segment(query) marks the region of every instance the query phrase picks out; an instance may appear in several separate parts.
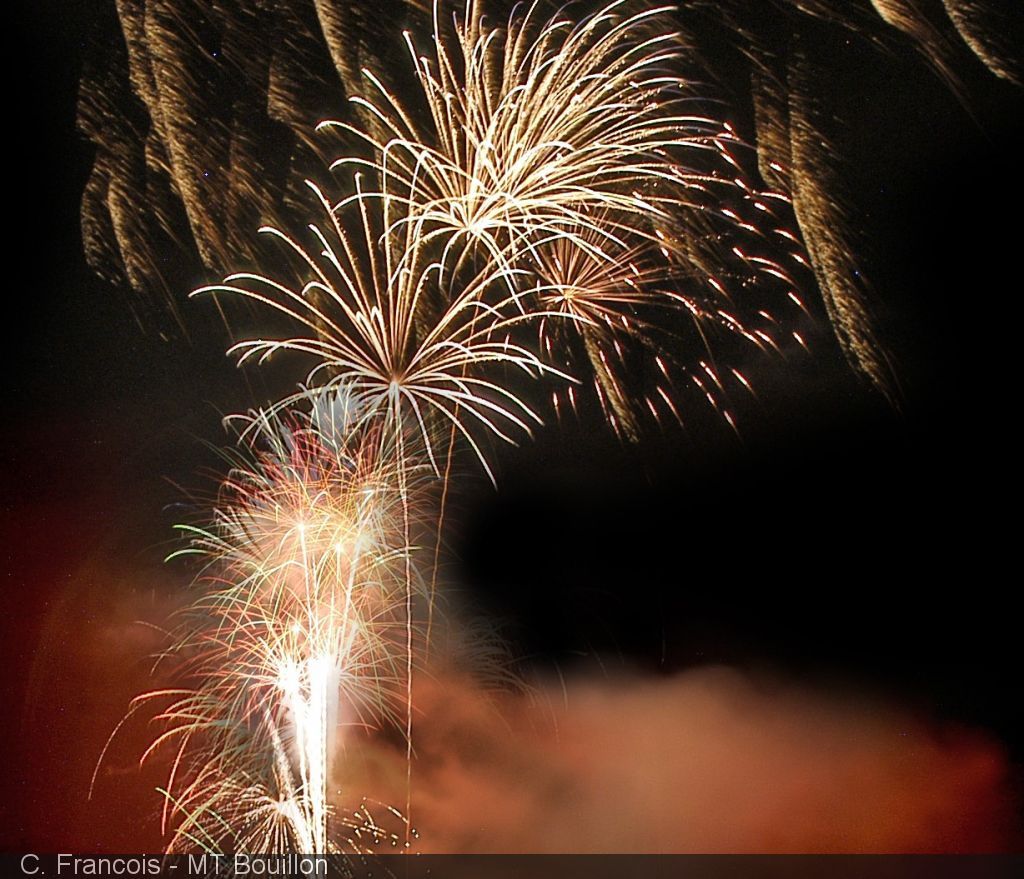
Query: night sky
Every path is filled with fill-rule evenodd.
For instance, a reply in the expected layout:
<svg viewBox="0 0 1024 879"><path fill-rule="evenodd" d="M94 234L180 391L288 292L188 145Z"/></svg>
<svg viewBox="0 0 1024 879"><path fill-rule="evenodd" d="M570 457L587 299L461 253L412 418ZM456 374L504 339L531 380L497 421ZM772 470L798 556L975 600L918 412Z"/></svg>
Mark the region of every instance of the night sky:
<svg viewBox="0 0 1024 879"><path fill-rule="evenodd" d="M653 432L638 447L625 447L599 429L596 412L539 433L534 442L499 451L499 493L480 479L468 479L453 499L448 571L473 604L504 621L517 655L541 670L595 662L661 675L719 663L774 672L811 686L869 692L952 724L984 730L1005 746L1019 782L1024 740L1019 705L1019 475L1018 400L1022 94L976 65L964 72L972 102L969 113L923 65L908 57L852 73L842 107L848 127L841 147L865 272L875 285L879 325L901 381L902 403L896 412L850 372L823 328L813 337L812 356L747 364L759 401L741 407L740 440L710 412L688 411L686 428ZM46 4L18 24L10 41L28 49L8 80L6 350L7 400L3 440L3 528L6 568L0 660L5 702L0 844L5 848L154 844L154 832L88 818L82 788L107 731L94 724L84 733L74 715L113 717L141 678L148 641L120 643L109 691L92 691L69 643L92 640L126 593L141 607L158 607L187 577L163 562L186 487L208 487L201 471L215 462L205 443L224 440L219 418L259 399L263 380L257 372L240 373L222 355L227 336L206 305L185 304L187 339L166 314L148 310L140 327L127 305L132 295L95 279L83 261L77 210L92 154L74 128L77 75L91 21L89 4ZM82 570L117 572L107 603L81 585ZM124 803L147 803L152 785L126 775Z"/></svg>

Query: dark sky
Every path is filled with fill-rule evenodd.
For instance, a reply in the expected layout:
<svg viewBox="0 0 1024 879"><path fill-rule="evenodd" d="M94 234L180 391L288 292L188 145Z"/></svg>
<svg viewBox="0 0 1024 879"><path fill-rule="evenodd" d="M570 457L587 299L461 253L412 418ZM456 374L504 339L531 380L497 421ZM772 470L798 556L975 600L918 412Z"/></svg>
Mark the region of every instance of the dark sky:
<svg viewBox="0 0 1024 879"><path fill-rule="evenodd" d="M718 662L777 668L799 680L834 681L885 693L944 718L986 728L1024 759L1024 732L1016 711L1019 683L1018 541L1019 442L1016 429L1022 188L1019 160L1022 96L975 68L967 71L972 116L920 64L896 58L852 78L846 98L848 181L865 247L863 263L878 290L880 323L904 384L901 412L894 412L850 374L823 332L811 359L765 365L758 379L759 404L746 411L739 442L709 416L694 415L686 435L672 429L630 450L602 438L591 423L542 432L537 441L501 455L501 493L476 484L455 497L452 572L471 599L508 620L517 648L540 666L571 663L583 652L661 672ZM252 390L222 356L223 332L201 316L190 323L191 340L162 338L159 319L141 329L126 306L129 295L93 278L83 263L77 213L91 152L74 130L74 99L90 4L45 4L14 33L27 50L9 82L6 326L8 396L3 434L3 526L7 566L0 673L6 698L4 757L16 768L0 819L5 845L62 838L39 817L76 796L87 759L71 754L77 700L120 700L135 670L100 697L75 691L75 675L60 664L58 639L74 639L114 610L89 598L75 626L68 623L69 584L92 564L119 572L118 586L158 604L175 579L160 563L181 494L171 482L197 485L197 471L212 460L201 443L221 441L220 414L250 405ZM79 750L95 754L96 732Z"/></svg>

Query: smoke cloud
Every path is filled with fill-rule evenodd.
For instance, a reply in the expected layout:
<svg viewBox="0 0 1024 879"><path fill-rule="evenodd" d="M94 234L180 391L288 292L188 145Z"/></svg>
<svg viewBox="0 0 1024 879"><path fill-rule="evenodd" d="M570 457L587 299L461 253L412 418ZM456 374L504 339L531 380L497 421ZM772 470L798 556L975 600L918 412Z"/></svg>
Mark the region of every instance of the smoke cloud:
<svg viewBox="0 0 1024 879"><path fill-rule="evenodd" d="M412 813L421 851L478 853L639 852L761 853L798 852L949 852L1002 850L1010 843L1012 823L1006 760L998 744L975 732L927 723L891 706L802 690L719 667L656 680L626 674L612 678L580 677L537 689L532 697L484 694L460 677L440 676L418 687ZM378 744L349 753L347 789L390 793L392 803L405 803L404 747Z"/></svg>

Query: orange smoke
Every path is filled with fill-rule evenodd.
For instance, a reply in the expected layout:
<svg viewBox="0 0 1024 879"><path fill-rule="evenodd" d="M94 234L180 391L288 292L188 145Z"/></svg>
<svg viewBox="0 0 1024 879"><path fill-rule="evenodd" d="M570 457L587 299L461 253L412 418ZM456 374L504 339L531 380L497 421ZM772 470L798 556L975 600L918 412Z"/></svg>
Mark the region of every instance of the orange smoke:
<svg viewBox="0 0 1024 879"><path fill-rule="evenodd" d="M566 687L542 687L534 697L487 697L461 679L444 676L419 685L412 806L422 852L635 852L694 853L869 852L974 852L1006 849L1013 832L1006 763L998 745L978 733L930 725L893 707L796 690L781 684L754 680L727 669L709 669L658 680L629 677L571 680ZM350 749L346 787L404 803L404 748L380 744Z"/></svg>

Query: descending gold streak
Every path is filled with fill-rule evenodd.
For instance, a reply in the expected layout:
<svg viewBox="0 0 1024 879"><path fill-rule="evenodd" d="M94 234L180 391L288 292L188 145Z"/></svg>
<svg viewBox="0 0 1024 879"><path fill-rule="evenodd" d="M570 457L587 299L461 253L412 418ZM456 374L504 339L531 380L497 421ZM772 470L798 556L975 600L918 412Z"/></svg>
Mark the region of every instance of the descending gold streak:
<svg viewBox="0 0 1024 879"><path fill-rule="evenodd" d="M943 0L946 11L964 41L984 64L996 75L1019 86L1024 84L1024 73L1021 68L1021 41L1024 37L1024 9L1012 0L990 0L986 3L979 0Z"/></svg>
<svg viewBox="0 0 1024 879"><path fill-rule="evenodd" d="M809 231L805 234L808 251L821 285L823 299L840 342L850 362L892 398L893 391L886 358L875 337L856 266L843 231L842 210L835 202L830 184L833 171L829 156L830 145L822 138L820 127L815 124L816 107L807 80L811 68L798 58L790 64L789 73L791 86L789 103L792 195L794 210L802 228Z"/></svg>

